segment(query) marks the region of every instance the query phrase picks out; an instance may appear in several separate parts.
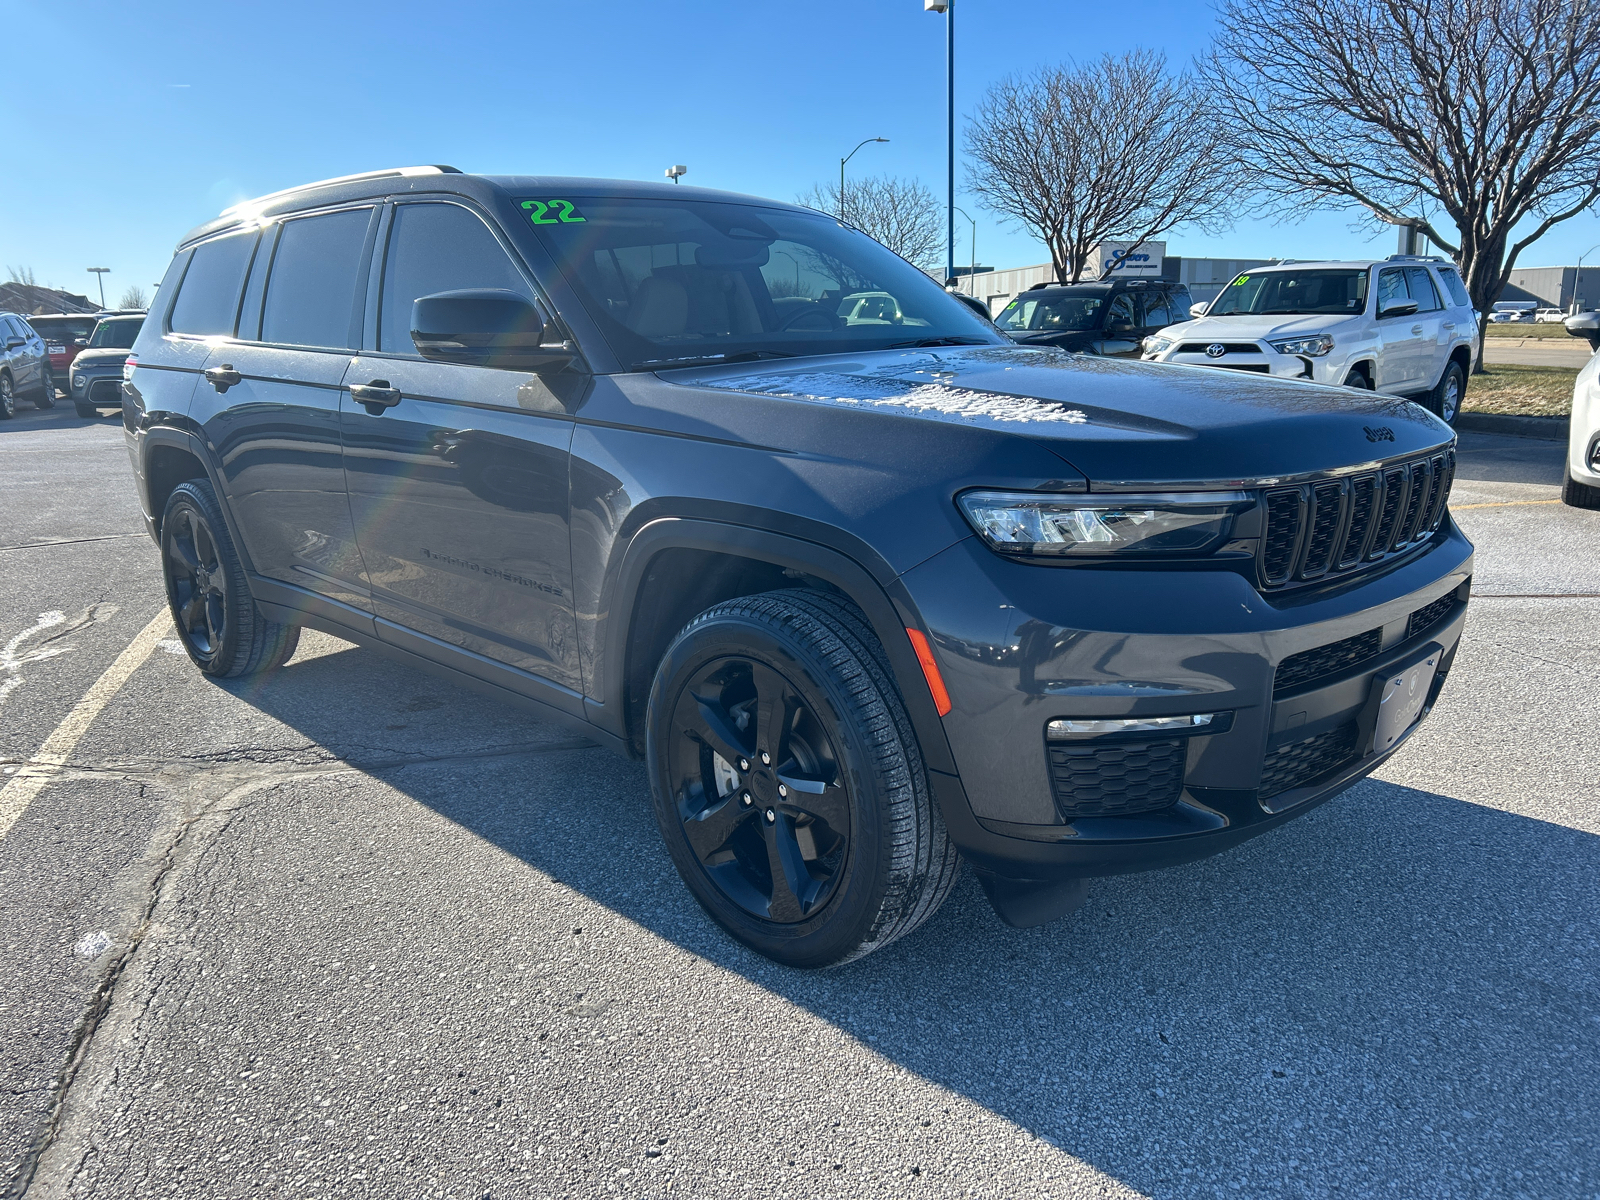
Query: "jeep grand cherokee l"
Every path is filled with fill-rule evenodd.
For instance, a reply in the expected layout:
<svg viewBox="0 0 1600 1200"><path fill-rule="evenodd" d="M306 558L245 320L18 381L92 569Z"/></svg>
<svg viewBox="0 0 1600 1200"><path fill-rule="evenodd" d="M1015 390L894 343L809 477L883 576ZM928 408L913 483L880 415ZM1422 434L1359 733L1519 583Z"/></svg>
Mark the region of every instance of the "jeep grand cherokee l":
<svg viewBox="0 0 1600 1200"><path fill-rule="evenodd" d="M832 217L780 203L679 186L550 177L480 177L424 166L310 185L235 207L183 239L128 363L123 412L138 489L183 646L206 675L237 676L278 668L309 625L514 701L647 764L659 830L684 882L714 920L758 952L800 967L843 963L907 933L939 907L966 858L1002 919L1019 926L1054 919L1083 900L1087 878L1197 860L1270 830L1345 789L1395 753L1440 694L1463 627L1473 552L1446 510L1455 457L1451 430L1409 402L1263 377L1162 367L1014 345L917 269ZM895 300L867 317L845 298L871 294Z"/></svg>

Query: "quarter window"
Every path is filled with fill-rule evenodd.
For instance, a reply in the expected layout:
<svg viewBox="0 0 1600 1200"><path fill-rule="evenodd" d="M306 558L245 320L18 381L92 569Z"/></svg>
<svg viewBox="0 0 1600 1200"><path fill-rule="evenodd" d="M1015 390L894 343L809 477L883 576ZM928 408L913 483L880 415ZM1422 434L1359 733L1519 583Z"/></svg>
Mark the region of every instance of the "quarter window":
<svg viewBox="0 0 1600 1200"><path fill-rule="evenodd" d="M380 312L379 349L389 353L415 354L410 332L413 302L418 298L440 292L467 289L509 289L533 301L532 291L500 243L482 220L465 208L453 204L421 203L397 205L388 245Z"/></svg>
<svg viewBox="0 0 1600 1200"><path fill-rule="evenodd" d="M358 327L357 294L364 291L364 279L357 279L372 210L357 208L284 222L273 258L263 306L261 338L262 342L313 347L350 348L360 341L351 334Z"/></svg>
<svg viewBox="0 0 1600 1200"><path fill-rule="evenodd" d="M183 278L173 309L169 327L174 332L201 335L233 335L243 276L258 235L252 231L216 239L198 246Z"/></svg>
<svg viewBox="0 0 1600 1200"><path fill-rule="evenodd" d="M1451 268L1441 267L1437 271L1452 299L1457 306L1471 308L1470 296L1455 270Z"/></svg>

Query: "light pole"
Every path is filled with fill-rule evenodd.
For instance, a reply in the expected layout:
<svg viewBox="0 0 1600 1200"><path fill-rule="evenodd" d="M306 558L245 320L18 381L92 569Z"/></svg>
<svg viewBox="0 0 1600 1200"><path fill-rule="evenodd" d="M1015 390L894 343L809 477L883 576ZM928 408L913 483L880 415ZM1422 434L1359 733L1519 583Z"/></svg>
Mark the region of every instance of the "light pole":
<svg viewBox="0 0 1600 1200"><path fill-rule="evenodd" d="M673 180L675 185L679 183L682 177L687 171L686 165L674 165L665 170L665 175Z"/></svg>
<svg viewBox="0 0 1600 1200"><path fill-rule="evenodd" d="M957 205L953 210L959 213L972 225L970 242L971 262L968 279L973 280L975 276L976 252L975 254L976 224L974 219ZM975 285L969 286L968 291L975 296Z"/></svg>
<svg viewBox="0 0 1600 1200"><path fill-rule="evenodd" d="M840 159L839 217L842 222L846 219L845 207L845 167L849 160L865 145L875 143L887 143L889 139L881 137L865 139L853 149L850 154Z"/></svg>
<svg viewBox="0 0 1600 1200"><path fill-rule="evenodd" d="M955 0L924 0L924 10L945 14L946 20L947 99L947 259L946 281L954 275L954 226L955 216L954 193L955 161L954 130L954 35L953 12Z"/></svg>
<svg viewBox="0 0 1600 1200"><path fill-rule="evenodd" d="M793 255L783 251L775 251L774 254L783 257L788 258L794 266L795 270L795 295L800 295L800 265Z"/></svg>
<svg viewBox="0 0 1600 1200"><path fill-rule="evenodd" d="M87 268L88 272L97 274L97 281L99 285L101 303L100 308L105 310L105 304L103 282L103 275L109 272L110 268L99 267Z"/></svg>
<svg viewBox="0 0 1600 1200"><path fill-rule="evenodd" d="M1579 256L1575 274L1573 298L1571 308L1572 315L1580 312L1581 273L1584 260L1597 249L1600 249L1600 242Z"/></svg>

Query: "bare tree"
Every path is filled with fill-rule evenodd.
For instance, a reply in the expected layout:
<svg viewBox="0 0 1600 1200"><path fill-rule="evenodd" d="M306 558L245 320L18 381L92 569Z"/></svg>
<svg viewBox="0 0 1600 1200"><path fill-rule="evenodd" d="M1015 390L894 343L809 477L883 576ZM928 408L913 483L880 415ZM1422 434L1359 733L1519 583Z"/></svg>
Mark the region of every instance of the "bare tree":
<svg viewBox="0 0 1600 1200"><path fill-rule="evenodd" d="M1286 216L1318 207L1362 209L1379 221L1399 224L1414 219L1432 242L1456 257L1483 327L1521 252L1556 225L1600 200L1600 3L1595 0L1302 0L1288 7L1274 0L1225 0L1217 45L1202 68L1211 88L1206 105L1223 118L1232 150Z"/></svg>
<svg viewBox="0 0 1600 1200"><path fill-rule="evenodd" d="M148 305L148 297L143 288L133 284L125 290L118 303L118 307L124 309L146 309Z"/></svg>
<svg viewBox="0 0 1600 1200"><path fill-rule="evenodd" d="M1194 117L1196 103L1191 78L1169 73L1164 55L1140 50L1080 67L1065 65L1002 80L987 91L967 129L964 148L975 163L971 184L987 208L1031 230L1049 248L1058 282L1075 282L1081 277L1093 247L1109 238L1142 243L1181 225L1218 228L1233 197L1225 157Z"/></svg>
<svg viewBox="0 0 1600 1200"><path fill-rule="evenodd" d="M879 176L847 181L841 208L838 184L816 185L796 199L800 204L844 219L917 267L931 271L939 262L944 246L942 208L921 180Z"/></svg>
<svg viewBox="0 0 1600 1200"><path fill-rule="evenodd" d="M31 267L23 267L9 266L7 269L9 277L8 281L26 286L37 286L34 272Z"/></svg>

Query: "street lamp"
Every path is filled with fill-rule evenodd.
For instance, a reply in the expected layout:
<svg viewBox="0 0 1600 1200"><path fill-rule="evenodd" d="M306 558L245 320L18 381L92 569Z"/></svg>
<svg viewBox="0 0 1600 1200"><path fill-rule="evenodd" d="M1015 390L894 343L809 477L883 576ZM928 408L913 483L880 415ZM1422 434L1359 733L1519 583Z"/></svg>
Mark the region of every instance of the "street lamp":
<svg viewBox="0 0 1600 1200"><path fill-rule="evenodd" d="M1571 309L1572 315L1582 311L1580 307L1581 301L1580 297L1581 291L1581 273L1584 260L1597 249L1600 249L1600 243L1596 243L1579 256L1575 274L1573 300Z"/></svg>
<svg viewBox="0 0 1600 1200"><path fill-rule="evenodd" d="M789 259L794 266L795 270L795 294L800 295L800 265L797 259L792 255L783 251L773 251L774 255L781 256Z"/></svg>
<svg viewBox="0 0 1600 1200"><path fill-rule="evenodd" d="M865 145L875 143L887 143L889 139L880 137L863 140L848 156L842 157L840 167L839 216L841 221L845 221L845 167L849 160Z"/></svg>
<svg viewBox="0 0 1600 1200"><path fill-rule="evenodd" d="M99 285L101 303L100 308L105 310L105 303L103 283L103 275L109 272L110 268L99 267L87 268L88 272L97 274L97 281Z"/></svg>
<svg viewBox="0 0 1600 1200"><path fill-rule="evenodd" d="M687 173L687 167L684 165L673 165L666 169L665 173L666 177L672 179L675 185L679 183L683 175Z"/></svg>
<svg viewBox="0 0 1600 1200"><path fill-rule="evenodd" d="M946 280L954 276L954 222L955 218L954 191L955 163L954 132L954 0L924 0L924 10L944 14L946 18L947 108L947 248Z"/></svg>
<svg viewBox="0 0 1600 1200"><path fill-rule="evenodd" d="M957 205L953 211L960 213L972 226L970 242L971 260L968 279L972 280L975 276L976 255L975 251L976 231L976 221ZM968 289L971 294L975 295L975 284Z"/></svg>

